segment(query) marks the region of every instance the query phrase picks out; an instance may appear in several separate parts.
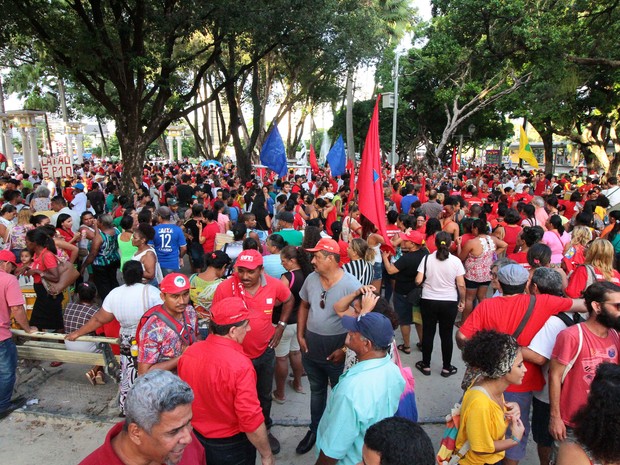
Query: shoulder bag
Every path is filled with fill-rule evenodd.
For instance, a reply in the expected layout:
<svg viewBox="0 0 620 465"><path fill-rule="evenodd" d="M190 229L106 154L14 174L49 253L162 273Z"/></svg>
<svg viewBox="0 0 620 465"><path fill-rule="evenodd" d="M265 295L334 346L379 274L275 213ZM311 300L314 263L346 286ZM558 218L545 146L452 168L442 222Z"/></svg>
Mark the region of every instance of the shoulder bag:
<svg viewBox="0 0 620 465"><path fill-rule="evenodd" d="M420 285L415 285L415 287L407 294L406 298L407 302L415 306L419 306L420 304L422 293L423 284L426 279L426 273L428 257L429 255L424 256L423 280Z"/></svg>
<svg viewBox="0 0 620 465"><path fill-rule="evenodd" d="M62 293L65 289L74 284L79 277L80 273L71 262L67 261L65 262L60 260L56 255L52 253L58 264L59 281L54 283L47 280L42 277L41 280L46 290L50 296L56 296ZM52 252L46 251L50 253Z"/></svg>

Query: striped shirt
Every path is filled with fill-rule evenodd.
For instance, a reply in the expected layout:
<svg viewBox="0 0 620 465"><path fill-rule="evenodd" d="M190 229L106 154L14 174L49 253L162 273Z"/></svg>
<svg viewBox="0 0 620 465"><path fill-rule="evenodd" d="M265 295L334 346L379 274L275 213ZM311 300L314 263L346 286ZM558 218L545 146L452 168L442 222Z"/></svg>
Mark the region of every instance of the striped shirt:
<svg viewBox="0 0 620 465"><path fill-rule="evenodd" d="M373 271L373 263L360 259L356 260L353 260L346 264L342 267L345 272L349 272L351 274L364 286L372 284L374 274Z"/></svg>

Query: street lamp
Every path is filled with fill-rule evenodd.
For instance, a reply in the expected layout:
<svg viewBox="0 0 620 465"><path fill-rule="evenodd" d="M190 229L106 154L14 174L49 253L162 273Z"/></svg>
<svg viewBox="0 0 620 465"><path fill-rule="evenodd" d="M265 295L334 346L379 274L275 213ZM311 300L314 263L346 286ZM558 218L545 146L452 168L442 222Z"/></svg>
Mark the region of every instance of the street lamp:
<svg viewBox="0 0 620 465"><path fill-rule="evenodd" d="M458 160L462 160L461 159L462 148L464 135L461 133L459 136L459 145L458 156ZM469 137L472 138L476 130L476 126L473 124L469 124L468 129Z"/></svg>

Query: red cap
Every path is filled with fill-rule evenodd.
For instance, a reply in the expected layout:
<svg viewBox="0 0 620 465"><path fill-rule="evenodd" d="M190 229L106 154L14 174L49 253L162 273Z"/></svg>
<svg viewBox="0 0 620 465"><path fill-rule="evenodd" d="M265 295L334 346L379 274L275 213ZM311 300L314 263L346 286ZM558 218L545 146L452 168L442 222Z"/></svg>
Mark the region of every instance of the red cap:
<svg viewBox="0 0 620 465"><path fill-rule="evenodd" d="M12 264L16 265L16 258L14 254L8 250L0 250L0 261L4 261L12 263Z"/></svg>
<svg viewBox="0 0 620 465"><path fill-rule="evenodd" d="M189 281L185 275L178 273L171 273L164 277L160 284L160 290L162 293L173 294L178 294L185 291L190 289L190 285Z"/></svg>
<svg viewBox="0 0 620 465"><path fill-rule="evenodd" d="M401 240L410 241L414 243L419 245L423 245L425 242L425 236L421 232L414 230L413 230L408 233L399 233L399 236Z"/></svg>
<svg viewBox="0 0 620 465"><path fill-rule="evenodd" d="M37 171L36 170L32 170L31 173L33 175L37 175Z"/></svg>
<svg viewBox="0 0 620 465"><path fill-rule="evenodd" d="M328 238L321 238L314 248L306 249L306 251L311 252L324 251L336 254L340 254L340 247L336 241L332 239Z"/></svg>
<svg viewBox="0 0 620 465"><path fill-rule="evenodd" d="M239 297L227 297L215 303L211 306L211 320L216 324L221 326L225 325L234 324L249 319L249 312L245 305L244 301Z"/></svg>
<svg viewBox="0 0 620 465"><path fill-rule="evenodd" d="M252 249L248 249L241 252L238 256L236 261L235 266L245 268L252 270L258 267L263 265L263 258L261 254L256 250Z"/></svg>

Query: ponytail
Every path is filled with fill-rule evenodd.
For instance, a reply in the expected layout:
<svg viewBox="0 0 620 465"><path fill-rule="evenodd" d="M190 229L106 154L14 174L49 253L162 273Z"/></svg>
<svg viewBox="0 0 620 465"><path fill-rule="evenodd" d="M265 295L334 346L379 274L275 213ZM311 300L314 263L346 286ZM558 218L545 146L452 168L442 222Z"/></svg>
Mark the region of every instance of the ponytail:
<svg viewBox="0 0 620 465"><path fill-rule="evenodd" d="M436 258L441 261L448 259L450 252L450 248L452 241L452 236L448 233L444 231L441 231L436 234L435 240L435 244L437 248L436 254Z"/></svg>

